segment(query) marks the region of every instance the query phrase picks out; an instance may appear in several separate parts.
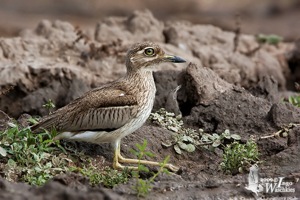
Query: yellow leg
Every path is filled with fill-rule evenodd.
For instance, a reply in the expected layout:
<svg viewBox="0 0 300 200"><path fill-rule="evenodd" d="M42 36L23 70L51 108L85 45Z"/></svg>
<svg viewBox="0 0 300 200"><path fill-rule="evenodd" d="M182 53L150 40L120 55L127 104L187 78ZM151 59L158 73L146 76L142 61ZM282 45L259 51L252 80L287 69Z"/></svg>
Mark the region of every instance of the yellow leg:
<svg viewBox="0 0 300 200"><path fill-rule="evenodd" d="M123 156L120 155L120 143L118 142L115 146L113 164L113 168L116 169L122 169L122 170L126 168L129 169L136 170L139 168L132 166L124 166L119 163L119 158Z"/></svg>
<svg viewBox="0 0 300 200"><path fill-rule="evenodd" d="M145 160L131 159L124 158L120 153L120 142L118 142L117 144L116 142L115 149L114 158L113 167L116 169L123 169L126 167L122 165L118 162L125 163L136 164L151 165L156 166L160 166L160 163L158 162L149 161ZM174 172L176 172L180 169L179 168L171 164L166 164L165 167L166 168ZM138 168L136 167L129 166L128 169L132 169L135 170Z"/></svg>

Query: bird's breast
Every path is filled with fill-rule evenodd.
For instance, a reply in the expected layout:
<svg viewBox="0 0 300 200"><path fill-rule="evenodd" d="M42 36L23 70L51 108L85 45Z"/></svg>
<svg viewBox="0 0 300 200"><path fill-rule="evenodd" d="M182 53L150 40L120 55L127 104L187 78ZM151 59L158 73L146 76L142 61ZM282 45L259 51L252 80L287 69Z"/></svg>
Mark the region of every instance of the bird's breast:
<svg viewBox="0 0 300 200"><path fill-rule="evenodd" d="M155 98L156 88L152 73L148 74L145 74L145 76L141 76L137 78L140 78L130 84L134 83L136 84L130 86L132 86L132 91L136 96L138 104L137 109L135 115L127 124L122 127L120 131L122 132L121 138L135 131L139 128L145 123L149 116L152 110Z"/></svg>

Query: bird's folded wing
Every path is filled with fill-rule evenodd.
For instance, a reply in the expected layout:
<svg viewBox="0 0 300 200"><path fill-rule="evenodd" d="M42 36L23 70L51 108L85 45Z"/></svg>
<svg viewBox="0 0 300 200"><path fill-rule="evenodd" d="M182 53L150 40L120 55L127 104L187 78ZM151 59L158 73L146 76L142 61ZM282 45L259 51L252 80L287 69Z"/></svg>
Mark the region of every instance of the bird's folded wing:
<svg viewBox="0 0 300 200"><path fill-rule="evenodd" d="M37 124L30 128L35 131L41 128L48 129L54 128L58 131L72 131L74 132L86 130L113 130L121 127L134 117L137 111L137 100L134 95L129 94L121 89L109 87L105 87L92 90L88 92L83 96L75 100L69 104L42 119L38 124Z"/></svg>

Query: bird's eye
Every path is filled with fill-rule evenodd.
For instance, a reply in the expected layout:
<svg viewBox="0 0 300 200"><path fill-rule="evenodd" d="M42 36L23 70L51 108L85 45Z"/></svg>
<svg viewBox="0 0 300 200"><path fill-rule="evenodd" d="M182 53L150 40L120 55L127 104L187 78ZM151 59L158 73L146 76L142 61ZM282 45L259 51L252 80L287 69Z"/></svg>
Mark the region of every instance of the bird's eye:
<svg viewBox="0 0 300 200"><path fill-rule="evenodd" d="M146 48L144 52L145 55L148 56L153 56L154 54L154 49L152 48Z"/></svg>

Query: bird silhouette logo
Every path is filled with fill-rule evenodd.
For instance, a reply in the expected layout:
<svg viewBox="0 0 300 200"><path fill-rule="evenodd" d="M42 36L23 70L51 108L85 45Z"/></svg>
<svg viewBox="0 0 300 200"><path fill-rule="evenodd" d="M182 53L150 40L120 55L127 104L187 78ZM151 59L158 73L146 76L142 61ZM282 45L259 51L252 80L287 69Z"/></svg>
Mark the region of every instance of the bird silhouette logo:
<svg viewBox="0 0 300 200"><path fill-rule="evenodd" d="M263 187L259 182L259 173L258 175L259 170L258 166L255 164L250 167L250 171L248 177L248 186L245 187L246 189L251 191L257 195L258 197L258 193L263 191Z"/></svg>

